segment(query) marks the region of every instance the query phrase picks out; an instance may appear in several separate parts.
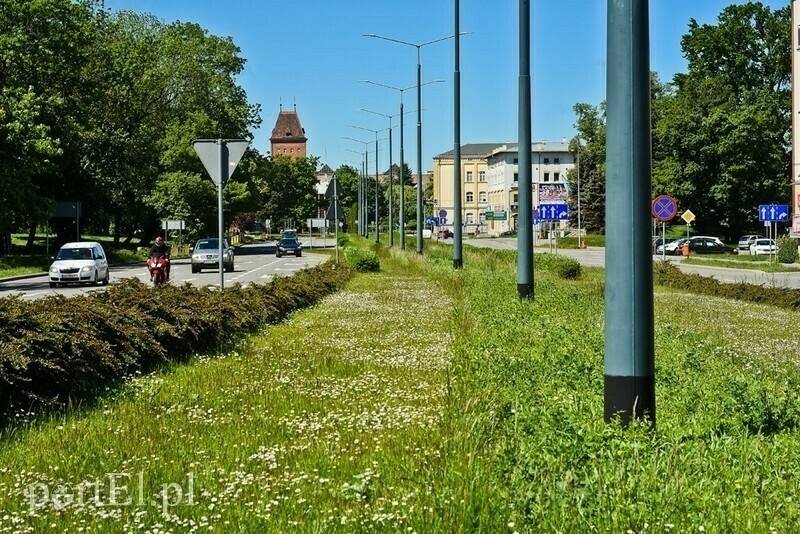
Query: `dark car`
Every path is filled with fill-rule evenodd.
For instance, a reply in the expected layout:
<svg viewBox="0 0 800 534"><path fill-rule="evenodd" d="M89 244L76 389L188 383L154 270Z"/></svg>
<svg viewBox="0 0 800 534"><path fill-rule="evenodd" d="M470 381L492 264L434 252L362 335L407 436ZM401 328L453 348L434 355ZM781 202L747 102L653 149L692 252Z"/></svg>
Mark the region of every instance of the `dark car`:
<svg viewBox="0 0 800 534"><path fill-rule="evenodd" d="M298 257L302 257L302 244L295 238L282 238L276 245L276 257L281 257L287 254L293 254Z"/></svg>
<svg viewBox="0 0 800 534"><path fill-rule="evenodd" d="M454 233L451 230L447 229L442 229L438 231L437 236L439 238L450 238L454 237Z"/></svg>
<svg viewBox="0 0 800 534"><path fill-rule="evenodd" d="M689 238L688 243L690 252L697 253L725 253L725 246L717 237L698 236Z"/></svg>

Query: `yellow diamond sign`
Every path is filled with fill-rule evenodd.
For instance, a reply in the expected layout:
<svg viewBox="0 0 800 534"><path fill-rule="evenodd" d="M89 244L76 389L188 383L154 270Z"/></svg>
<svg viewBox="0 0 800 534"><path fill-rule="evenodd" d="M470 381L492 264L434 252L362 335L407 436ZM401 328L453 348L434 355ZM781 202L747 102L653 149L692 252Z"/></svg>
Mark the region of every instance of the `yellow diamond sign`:
<svg viewBox="0 0 800 534"><path fill-rule="evenodd" d="M686 210L681 216L684 221L688 224L689 224L695 219L695 215L690 210Z"/></svg>

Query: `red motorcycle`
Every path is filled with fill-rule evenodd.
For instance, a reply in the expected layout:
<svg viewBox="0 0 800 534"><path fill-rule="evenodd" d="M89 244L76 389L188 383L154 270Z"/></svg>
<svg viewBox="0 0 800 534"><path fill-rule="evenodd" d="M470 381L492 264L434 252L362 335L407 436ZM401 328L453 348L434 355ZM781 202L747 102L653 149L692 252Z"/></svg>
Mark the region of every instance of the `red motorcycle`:
<svg viewBox="0 0 800 534"><path fill-rule="evenodd" d="M147 267L149 271L151 279L156 286L165 284L168 279L167 274L169 260L165 255L157 254L150 257L147 262Z"/></svg>

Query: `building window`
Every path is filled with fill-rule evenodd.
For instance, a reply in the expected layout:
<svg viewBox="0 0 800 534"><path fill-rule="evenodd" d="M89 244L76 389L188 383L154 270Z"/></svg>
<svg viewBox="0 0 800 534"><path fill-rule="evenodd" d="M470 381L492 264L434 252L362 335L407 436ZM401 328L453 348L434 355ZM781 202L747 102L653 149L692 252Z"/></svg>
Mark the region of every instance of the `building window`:
<svg viewBox="0 0 800 534"><path fill-rule="evenodd" d="M550 175L549 172L547 172L543 174L543 181L545 182L549 182Z"/></svg>
<svg viewBox="0 0 800 534"><path fill-rule="evenodd" d="M513 158L513 164L518 164L518 158Z"/></svg>
<svg viewBox="0 0 800 534"><path fill-rule="evenodd" d="M518 204L518 194L514 194L512 197L512 203L514 204Z"/></svg>
<svg viewBox="0 0 800 534"><path fill-rule="evenodd" d="M473 181L473 172L471 171L467 171L466 174L466 182L468 183L472 183Z"/></svg>
<svg viewBox="0 0 800 534"><path fill-rule="evenodd" d="M555 172L554 175L554 182L558 182L560 178L560 174L559 172Z"/></svg>
<svg viewBox="0 0 800 534"><path fill-rule="evenodd" d="M469 224L473 224L474 222L474 217L473 213L467 213L466 216L466 223Z"/></svg>
<svg viewBox="0 0 800 534"><path fill-rule="evenodd" d="M481 191L483 192L479 192L479 202L483 203L487 202L487 192L485 192Z"/></svg>
<svg viewBox="0 0 800 534"><path fill-rule="evenodd" d="M479 182L486 182L486 175L485 171L479 171Z"/></svg>
<svg viewBox="0 0 800 534"><path fill-rule="evenodd" d="M474 202L474 193L472 192L467 192L466 195L466 201L467 203L471 203Z"/></svg>
<svg viewBox="0 0 800 534"><path fill-rule="evenodd" d="M516 183L517 183L519 179L518 177L518 173L514 173L513 177L513 181Z"/></svg>
<svg viewBox="0 0 800 534"><path fill-rule="evenodd" d="M556 165L560 163L560 158L554 158L554 164L556 164Z"/></svg>
<svg viewBox="0 0 800 534"><path fill-rule="evenodd" d="M549 157L545 157L543 160L544 165L545 164L549 164Z"/></svg>

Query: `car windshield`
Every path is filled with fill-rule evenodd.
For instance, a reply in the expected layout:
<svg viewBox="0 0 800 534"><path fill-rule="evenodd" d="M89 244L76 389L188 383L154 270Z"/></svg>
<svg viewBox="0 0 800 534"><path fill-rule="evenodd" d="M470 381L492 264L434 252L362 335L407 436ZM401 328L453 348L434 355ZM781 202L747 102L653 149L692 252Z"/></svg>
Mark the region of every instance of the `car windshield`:
<svg viewBox="0 0 800 534"><path fill-rule="evenodd" d="M771 240L767 239L758 239L760 240L756 240L755 244L758 246L769 246L772 244Z"/></svg>
<svg viewBox="0 0 800 534"><path fill-rule="evenodd" d="M55 260L78 260L93 259L93 254L91 248L73 248L65 249L61 248Z"/></svg>
<svg viewBox="0 0 800 534"><path fill-rule="evenodd" d="M282 239L281 241L281 245L284 246L296 246L298 243L296 239L293 239L289 238L287 239Z"/></svg>
<svg viewBox="0 0 800 534"><path fill-rule="evenodd" d="M219 239L208 239L206 240L200 240L197 244L196 249L208 249L217 250L219 247Z"/></svg>

